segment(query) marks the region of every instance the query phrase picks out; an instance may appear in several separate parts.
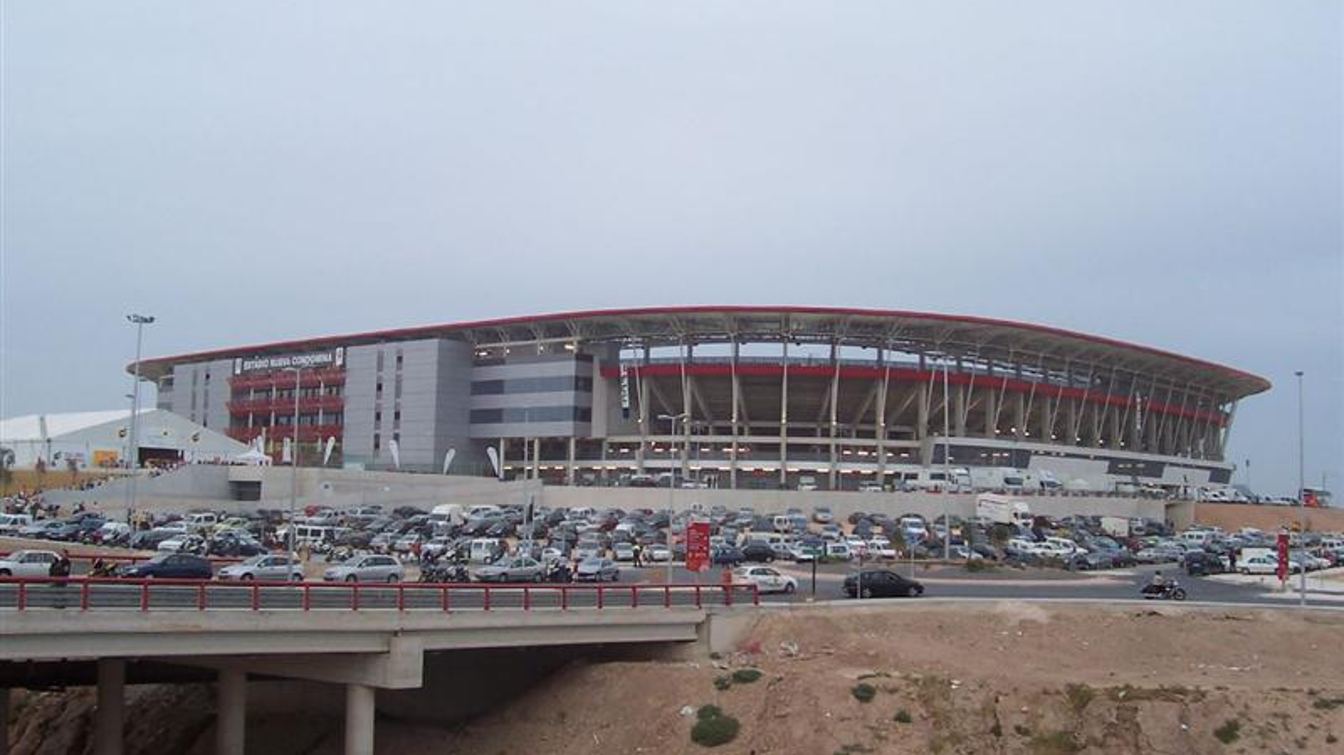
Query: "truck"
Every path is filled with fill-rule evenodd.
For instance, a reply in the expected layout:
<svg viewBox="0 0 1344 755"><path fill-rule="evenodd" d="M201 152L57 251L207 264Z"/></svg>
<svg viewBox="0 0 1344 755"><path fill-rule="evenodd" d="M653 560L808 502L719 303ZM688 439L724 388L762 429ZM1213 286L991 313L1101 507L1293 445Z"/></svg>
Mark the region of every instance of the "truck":
<svg viewBox="0 0 1344 755"><path fill-rule="evenodd" d="M976 516L993 524L1016 525L1030 528L1032 521L1028 503L1007 496L992 494L981 494L976 497Z"/></svg>
<svg viewBox="0 0 1344 755"><path fill-rule="evenodd" d="M1100 525L1103 531L1112 537L1118 539L1130 537L1130 520L1124 517L1106 516L1100 517Z"/></svg>

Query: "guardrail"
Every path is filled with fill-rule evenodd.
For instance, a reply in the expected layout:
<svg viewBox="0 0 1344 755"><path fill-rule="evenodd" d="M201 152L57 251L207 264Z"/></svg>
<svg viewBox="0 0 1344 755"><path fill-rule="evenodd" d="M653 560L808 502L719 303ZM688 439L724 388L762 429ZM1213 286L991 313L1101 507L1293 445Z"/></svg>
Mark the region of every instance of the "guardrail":
<svg viewBox="0 0 1344 755"><path fill-rule="evenodd" d="M671 609L760 604L759 589L753 584L657 584L607 585L543 584L296 582L249 581L235 582L180 579L128 579L76 577L4 577L0 579L0 611L44 609L113 610L149 610L350 611L375 610L452 612L456 611L541 610L591 610L657 608Z"/></svg>

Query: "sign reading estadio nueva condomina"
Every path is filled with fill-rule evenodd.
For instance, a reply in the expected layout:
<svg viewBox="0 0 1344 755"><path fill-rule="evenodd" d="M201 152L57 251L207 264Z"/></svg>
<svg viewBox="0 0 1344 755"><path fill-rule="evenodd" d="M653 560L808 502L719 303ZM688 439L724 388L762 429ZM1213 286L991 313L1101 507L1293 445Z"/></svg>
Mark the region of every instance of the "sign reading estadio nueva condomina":
<svg viewBox="0 0 1344 755"><path fill-rule="evenodd" d="M272 371L293 368L342 367L344 360L344 347L339 347L331 350L293 354L268 355L234 358L233 374Z"/></svg>

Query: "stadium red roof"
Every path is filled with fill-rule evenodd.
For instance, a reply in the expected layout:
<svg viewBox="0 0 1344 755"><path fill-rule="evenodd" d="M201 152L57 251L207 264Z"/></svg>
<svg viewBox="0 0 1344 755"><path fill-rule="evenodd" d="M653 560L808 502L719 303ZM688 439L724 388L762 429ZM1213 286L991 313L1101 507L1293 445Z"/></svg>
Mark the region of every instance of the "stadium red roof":
<svg viewBox="0 0 1344 755"><path fill-rule="evenodd" d="M734 337L749 341L784 340L806 342L837 340L848 345L883 346L907 350L1058 367L1065 365L1130 371L1197 387L1235 399L1270 389L1269 380L1240 370L1159 349L1053 327L992 318L894 310L799 306L679 306L577 311L402 328L226 348L144 360L141 366L146 377L158 378L178 363L436 337L456 338L479 344L574 338L581 341L648 341L654 344L725 341Z"/></svg>

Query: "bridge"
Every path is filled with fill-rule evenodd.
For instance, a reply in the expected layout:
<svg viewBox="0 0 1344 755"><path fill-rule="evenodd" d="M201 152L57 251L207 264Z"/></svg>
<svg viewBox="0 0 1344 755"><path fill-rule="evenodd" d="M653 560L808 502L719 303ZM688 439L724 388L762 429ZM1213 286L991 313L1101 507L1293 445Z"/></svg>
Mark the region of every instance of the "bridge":
<svg viewBox="0 0 1344 755"><path fill-rule="evenodd" d="M218 687L217 752L229 755L243 752L248 675L297 679L345 685L345 753L373 753L375 689L414 689L423 685L425 653L488 648L639 643L692 642L709 635L709 610L760 604L758 591L751 585L402 584L295 582L209 582L200 580L65 578L0 578L0 668L20 663L96 664L95 751L101 755L121 753L127 661L184 665L214 673ZM0 670L0 723L7 721L8 687ZM0 755L5 755L6 733L0 724Z"/></svg>

